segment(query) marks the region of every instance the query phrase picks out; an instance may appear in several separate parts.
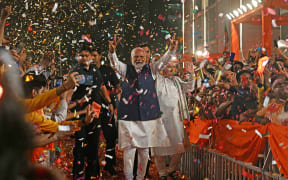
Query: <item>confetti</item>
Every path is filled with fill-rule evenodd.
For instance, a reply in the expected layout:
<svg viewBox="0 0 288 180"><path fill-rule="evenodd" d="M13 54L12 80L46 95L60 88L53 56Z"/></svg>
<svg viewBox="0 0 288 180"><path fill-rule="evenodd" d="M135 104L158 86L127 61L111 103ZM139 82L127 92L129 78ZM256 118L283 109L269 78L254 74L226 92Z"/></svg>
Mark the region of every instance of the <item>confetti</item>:
<svg viewBox="0 0 288 180"><path fill-rule="evenodd" d="M256 129L255 128L255 133L261 138L262 138L262 134Z"/></svg>
<svg viewBox="0 0 288 180"><path fill-rule="evenodd" d="M57 1L54 5L53 10L52 8L52 13L53 13L57 10L58 6L58 5Z"/></svg>
<svg viewBox="0 0 288 180"><path fill-rule="evenodd" d="M199 134L199 138L202 139L209 139L211 135L211 132L209 135Z"/></svg>
<svg viewBox="0 0 288 180"><path fill-rule="evenodd" d="M126 104L128 104L128 101L124 98L122 98L122 101Z"/></svg>
<svg viewBox="0 0 288 180"><path fill-rule="evenodd" d="M232 127L228 124L227 123L226 127L228 130L232 130Z"/></svg>
<svg viewBox="0 0 288 180"><path fill-rule="evenodd" d="M263 103L263 107L267 108L270 100L270 97L269 96L265 96L264 102Z"/></svg>
<svg viewBox="0 0 288 180"><path fill-rule="evenodd" d="M245 129L241 129L242 132L246 133L247 131Z"/></svg>

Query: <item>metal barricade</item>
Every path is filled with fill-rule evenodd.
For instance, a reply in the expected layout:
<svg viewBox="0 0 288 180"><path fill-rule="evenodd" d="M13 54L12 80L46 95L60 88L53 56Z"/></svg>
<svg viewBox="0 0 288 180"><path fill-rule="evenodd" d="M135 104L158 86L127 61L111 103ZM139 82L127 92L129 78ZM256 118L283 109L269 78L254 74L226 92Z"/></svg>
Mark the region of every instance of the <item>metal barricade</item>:
<svg viewBox="0 0 288 180"><path fill-rule="evenodd" d="M180 168L180 172L188 176L193 180L203 180L207 179L212 180L249 180L253 179L258 180L282 180L287 179L281 176L273 175L268 172L263 170L260 168L244 162L236 160L233 158L210 149L205 148L201 148L197 145L192 145L188 152L184 153L181 160Z"/></svg>

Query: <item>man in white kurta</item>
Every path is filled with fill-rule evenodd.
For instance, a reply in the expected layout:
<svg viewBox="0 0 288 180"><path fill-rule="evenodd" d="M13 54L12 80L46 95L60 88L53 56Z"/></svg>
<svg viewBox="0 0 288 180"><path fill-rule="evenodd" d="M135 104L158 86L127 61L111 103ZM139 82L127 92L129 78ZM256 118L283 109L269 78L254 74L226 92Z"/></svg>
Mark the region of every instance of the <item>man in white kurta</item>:
<svg viewBox="0 0 288 180"><path fill-rule="evenodd" d="M115 52L115 49L119 41L116 41L117 36L114 36L114 41L109 43L109 52L108 57L112 67L114 67L122 77L126 79L122 85L122 90L121 101L118 108L119 130L119 149L124 150L124 172L127 180L133 179L133 167L136 148L138 151L138 162L137 179L144 179L149 155L149 147L164 147L171 146L161 118L160 109L155 87L155 81L156 69L168 62L171 55L175 54L175 43L172 39L170 48L163 57L163 58L156 63L154 63L150 66L146 64L146 58L145 51L141 48L134 48L131 53L131 65L125 64L119 61Z"/></svg>
<svg viewBox="0 0 288 180"><path fill-rule="evenodd" d="M155 158L155 163L160 175L161 179L167 179L167 171L165 157L169 155L170 159L168 170L170 173L169 175L173 177L173 175L181 158L182 153L185 152L185 143L189 142L184 130L183 120L189 120L189 114L186 99L185 93L188 91L194 91L195 81L194 79L188 82L183 82L178 76L173 76L172 72L178 62L178 60L174 58L169 62L168 67L162 66L156 73L156 89L161 111L163 112L162 119L170 141L171 146L163 148L164 147L158 147L152 148L152 154ZM164 70L162 74L159 74L160 70Z"/></svg>

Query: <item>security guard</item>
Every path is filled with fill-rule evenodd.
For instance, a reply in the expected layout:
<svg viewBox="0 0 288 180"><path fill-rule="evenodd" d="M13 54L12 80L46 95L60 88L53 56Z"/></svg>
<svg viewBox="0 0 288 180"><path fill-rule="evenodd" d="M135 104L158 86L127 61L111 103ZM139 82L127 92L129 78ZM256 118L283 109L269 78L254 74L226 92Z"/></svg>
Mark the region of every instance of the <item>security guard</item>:
<svg viewBox="0 0 288 180"><path fill-rule="evenodd" d="M106 101L107 107L102 107L100 115L104 110L102 109L106 108L110 115L113 115L113 106L110 98L108 94L102 78L101 74L99 70L95 65L91 64L92 57L91 56L91 50L88 46L84 46L81 50L79 55L79 64L71 72L77 72L81 75L84 75L85 79L79 82L80 86L76 89L72 97L72 101L76 101L86 96L87 102L82 104L77 104L74 110L76 111L83 110L89 104L95 102L101 105L102 100L101 97ZM76 179L80 178L84 176L84 158L87 157L87 166L85 170L85 179L95 179L100 175L100 171L98 155L98 150L100 130L100 118L94 120L94 122L86 126L81 127L81 130L75 133L75 146L73 150L74 159L73 164L73 178Z"/></svg>

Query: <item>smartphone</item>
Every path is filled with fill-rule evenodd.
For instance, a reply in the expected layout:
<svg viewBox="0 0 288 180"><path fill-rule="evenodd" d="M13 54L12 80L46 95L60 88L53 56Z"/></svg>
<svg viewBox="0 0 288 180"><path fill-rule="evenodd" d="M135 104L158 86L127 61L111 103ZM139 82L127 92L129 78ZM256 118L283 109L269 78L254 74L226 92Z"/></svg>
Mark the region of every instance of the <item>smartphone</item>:
<svg viewBox="0 0 288 180"><path fill-rule="evenodd" d="M81 85L85 84L86 80L85 81L86 77L84 75L82 80L77 83Z"/></svg>
<svg viewBox="0 0 288 180"><path fill-rule="evenodd" d="M92 75L89 75L85 76L85 82L86 80L85 85L92 86L93 84L93 76Z"/></svg>
<svg viewBox="0 0 288 180"><path fill-rule="evenodd" d="M230 64L225 64L224 68L227 70L228 70L233 66Z"/></svg>
<svg viewBox="0 0 288 180"><path fill-rule="evenodd" d="M61 131L64 132L62 131L67 132L71 130L69 125L58 125L58 131Z"/></svg>
<svg viewBox="0 0 288 180"><path fill-rule="evenodd" d="M56 87L61 86L63 83L63 79L56 79Z"/></svg>

